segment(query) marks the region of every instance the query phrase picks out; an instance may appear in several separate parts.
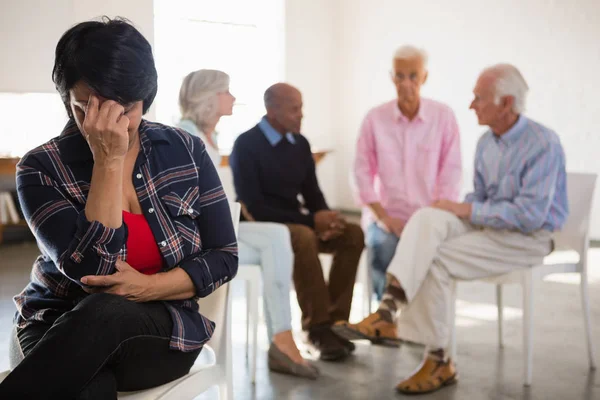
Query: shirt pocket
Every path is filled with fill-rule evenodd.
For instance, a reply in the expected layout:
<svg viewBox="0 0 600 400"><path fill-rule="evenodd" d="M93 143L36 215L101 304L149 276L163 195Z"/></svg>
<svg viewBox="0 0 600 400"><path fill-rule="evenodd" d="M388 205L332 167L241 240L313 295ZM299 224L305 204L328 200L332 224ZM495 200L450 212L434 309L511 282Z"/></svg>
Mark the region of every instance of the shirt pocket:
<svg viewBox="0 0 600 400"><path fill-rule="evenodd" d="M200 197L198 187L193 187L183 193L179 191L170 191L160 197L171 218L186 248L185 254L194 254L201 251L202 246L200 232L197 219L201 214Z"/></svg>
<svg viewBox="0 0 600 400"><path fill-rule="evenodd" d="M179 217L186 216L192 219L196 219L200 215L201 211L199 200L199 191L198 187L193 187L183 194L173 191L171 191L161 197L164 204L172 217Z"/></svg>

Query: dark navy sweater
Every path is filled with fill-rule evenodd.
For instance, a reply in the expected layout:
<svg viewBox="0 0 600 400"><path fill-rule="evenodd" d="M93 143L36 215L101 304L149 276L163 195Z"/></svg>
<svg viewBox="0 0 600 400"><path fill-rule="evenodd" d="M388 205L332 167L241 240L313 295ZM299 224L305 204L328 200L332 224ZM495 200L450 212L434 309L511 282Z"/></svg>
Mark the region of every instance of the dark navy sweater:
<svg viewBox="0 0 600 400"><path fill-rule="evenodd" d="M314 213L328 208L316 177L314 160L308 140L300 134L293 135L296 143L292 144L285 138L274 146L268 141L260 127L257 126L240 135L236 141L229 159L229 164L232 170L238 200L245 204L251 215L258 221L303 224L314 228ZM301 212L301 205L298 199L300 193L305 200L304 206L310 213Z"/></svg>

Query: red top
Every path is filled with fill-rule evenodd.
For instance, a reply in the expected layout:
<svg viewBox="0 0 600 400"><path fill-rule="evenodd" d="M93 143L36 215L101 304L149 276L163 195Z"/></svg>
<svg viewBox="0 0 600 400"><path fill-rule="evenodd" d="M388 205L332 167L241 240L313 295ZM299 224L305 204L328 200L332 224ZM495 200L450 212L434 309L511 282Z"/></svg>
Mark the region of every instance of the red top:
<svg viewBox="0 0 600 400"><path fill-rule="evenodd" d="M128 229L128 236L126 245L127 249L127 263L140 272L147 275L155 274L160 271L163 265L163 260L157 244L149 225L143 214L133 214L123 210L123 219Z"/></svg>

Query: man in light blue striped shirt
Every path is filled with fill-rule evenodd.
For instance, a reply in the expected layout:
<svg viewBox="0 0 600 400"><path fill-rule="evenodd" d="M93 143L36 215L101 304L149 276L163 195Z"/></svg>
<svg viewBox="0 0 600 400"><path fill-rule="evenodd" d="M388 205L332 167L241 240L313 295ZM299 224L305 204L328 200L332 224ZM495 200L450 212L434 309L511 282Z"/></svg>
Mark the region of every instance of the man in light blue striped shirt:
<svg viewBox="0 0 600 400"><path fill-rule="evenodd" d="M475 158L474 191L468 195L463 203L442 200L415 213L405 227L388 272L386 290L378 311L356 325L342 322L335 325L334 331L347 339L368 338L374 343L396 343L400 338L427 345L425 359L416 373L400 382L396 388L401 393L422 393L432 391L457 381L456 368L445 352L449 342L448 306L452 298L452 279L469 280L498 275L539 264L552 248L551 234L562 227L568 214L564 152L556 133L524 116L525 99L528 87L520 72L512 65L500 64L484 70L477 82L471 107L477 115L479 123L490 128L479 140Z"/></svg>

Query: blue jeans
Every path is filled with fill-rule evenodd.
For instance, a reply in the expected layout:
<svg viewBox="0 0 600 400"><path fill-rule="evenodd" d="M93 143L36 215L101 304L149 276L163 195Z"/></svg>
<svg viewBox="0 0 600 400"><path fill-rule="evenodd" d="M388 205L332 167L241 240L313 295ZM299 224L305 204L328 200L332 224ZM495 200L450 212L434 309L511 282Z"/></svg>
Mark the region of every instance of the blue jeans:
<svg viewBox="0 0 600 400"><path fill-rule="evenodd" d="M395 234L386 232L375 223L372 223L367 229L366 237L365 237L367 252L367 260L372 278L373 286L373 290L376 295L378 300L381 300L385 287L387 269L395 253L399 239Z"/></svg>

